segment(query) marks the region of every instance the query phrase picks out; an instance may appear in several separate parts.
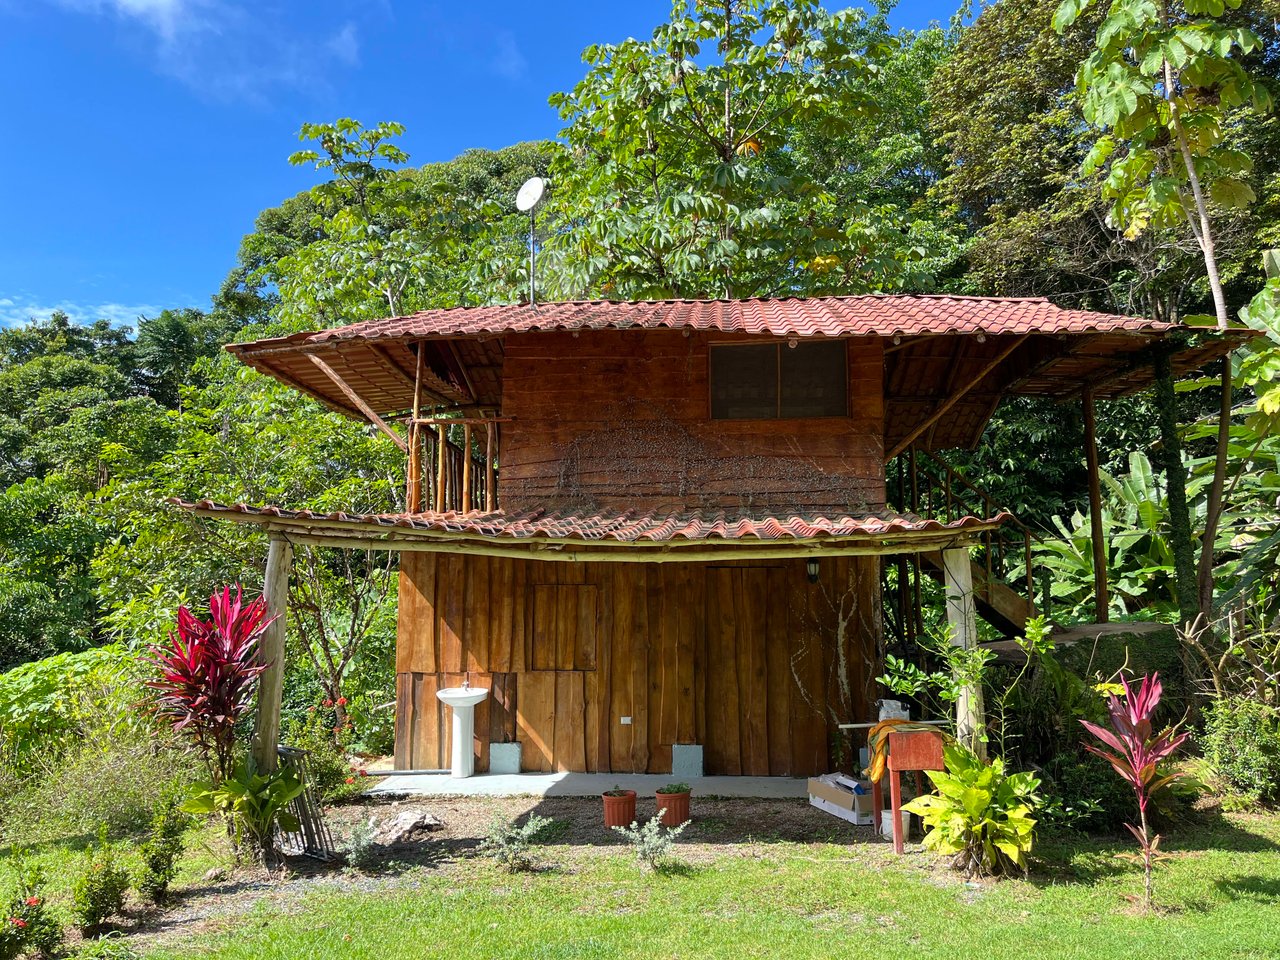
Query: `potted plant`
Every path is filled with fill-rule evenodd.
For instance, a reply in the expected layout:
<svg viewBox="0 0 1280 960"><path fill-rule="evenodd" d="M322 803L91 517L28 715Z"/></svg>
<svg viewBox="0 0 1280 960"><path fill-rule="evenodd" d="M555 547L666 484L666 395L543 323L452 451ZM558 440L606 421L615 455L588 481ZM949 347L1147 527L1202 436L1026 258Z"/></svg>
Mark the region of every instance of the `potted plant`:
<svg viewBox="0 0 1280 960"><path fill-rule="evenodd" d="M677 782L660 787L656 792L657 809L661 812L663 825L676 828L690 819L691 788L687 783Z"/></svg>
<svg viewBox="0 0 1280 960"><path fill-rule="evenodd" d="M636 803L636 794L634 790L628 790L615 785L614 788L603 793L605 827L609 828L616 827L628 827L635 821Z"/></svg>

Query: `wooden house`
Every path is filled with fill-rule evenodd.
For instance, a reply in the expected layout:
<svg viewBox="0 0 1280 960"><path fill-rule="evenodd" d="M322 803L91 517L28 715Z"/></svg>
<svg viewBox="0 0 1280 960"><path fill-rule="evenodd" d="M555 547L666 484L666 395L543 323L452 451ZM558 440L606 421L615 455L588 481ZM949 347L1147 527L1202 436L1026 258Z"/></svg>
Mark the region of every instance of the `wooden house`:
<svg viewBox="0 0 1280 960"><path fill-rule="evenodd" d="M292 542L400 551L396 767L433 770L447 765L448 717L433 693L465 680L493 691L477 712L476 767L485 770L491 743L519 741L525 770L670 772L674 744L701 744L707 774L808 775L831 769L837 724L872 715L887 609L901 630L917 600L900 576L895 597L881 596L886 565L933 570L945 579L955 643L974 643L976 613L1016 630L1030 610L1029 595L1001 579L1007 562L1030 551L1027 532L996 505L945 477L921 497L919 456L977 444L998 402L1008 395L1046 396L1091 404L1145 388L1161 362L1180 375L1224 355L1235 341L1141 319L1060 308L1044 300L921 296L860 296L818 299L557 303L448 309L231 346L238 359L345 414L371 422L407 455L406 510L393 515L322 514L270 505L183 504L198 514L258 524L269 532L268 599L282 605ZM265 680L259 744L274 744L279 678L274 670ZM886 496L893 477L899 503Z"/></svg>

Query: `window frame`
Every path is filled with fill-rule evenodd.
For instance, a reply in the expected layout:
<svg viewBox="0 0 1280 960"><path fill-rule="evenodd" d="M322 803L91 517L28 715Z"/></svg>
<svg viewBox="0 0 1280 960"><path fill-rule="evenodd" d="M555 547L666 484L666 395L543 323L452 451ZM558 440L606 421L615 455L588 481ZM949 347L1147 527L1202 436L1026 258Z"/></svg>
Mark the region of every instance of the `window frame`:
<svg viewBox="0 0 1280 960"><path fill-rule="evenodd" d="M811 338L804 340L790 338L762 340L711 340L707 342L706 374L707 380L707 393L706 408L708 420L718 422L760 423L764 422L833 420L851 417L852 392L851 387L848 338ZM775 372L776 378L775 417L717 417L714 413L714 386L712 353L718 348L774 346L775 350ZM810 416L782 416L783 389L782 372L782 349L792 349L792 343L835 344L841 347L844 394L844 405L840 413Z"/></svg>

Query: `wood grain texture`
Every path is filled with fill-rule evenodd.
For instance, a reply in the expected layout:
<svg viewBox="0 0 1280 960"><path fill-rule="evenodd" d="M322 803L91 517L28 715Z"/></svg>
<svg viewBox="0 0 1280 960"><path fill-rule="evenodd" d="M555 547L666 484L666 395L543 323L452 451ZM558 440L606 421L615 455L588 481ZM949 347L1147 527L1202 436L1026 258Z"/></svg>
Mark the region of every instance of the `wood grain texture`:
<svg viewBox="0 0 1280 960"><path fill-rule="evenodd" d="M848 340L849 416L806 420L710 420L707 334L666 331L584 331L577 335L547 331L506 337L504 344L502 413L513 420L503 425L498 499L504 509L680 511L702 509L860 512L884 505L883 429L883 344L876 338ZM715 342L758 339L740 335L719 335Z"/></svg>
<svg viewBox="0 0 1280 960"><path fill-rule="evenodd" d="M837 722L869 718L880 626L878 558L824 558L819 583L809 584L803 561L703 564L576 564L421 553L404 559L397 654L397 767L436 768L448 762L448 716L435 699L435 689L468 680L493 692L477 712L477 769L487 769L489 742L521 741L526 769L668 773L675 743L702 743L707 773L802 776L831 770Z"/></svg>

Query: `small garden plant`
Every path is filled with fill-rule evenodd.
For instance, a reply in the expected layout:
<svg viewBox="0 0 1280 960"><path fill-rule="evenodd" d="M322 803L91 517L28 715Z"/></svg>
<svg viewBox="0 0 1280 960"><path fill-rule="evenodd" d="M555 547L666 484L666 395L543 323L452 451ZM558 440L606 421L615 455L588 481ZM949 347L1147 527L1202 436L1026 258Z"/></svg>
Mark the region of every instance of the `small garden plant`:
<svg viewBox="0 0 1280 960"><path fill-rule="evenodd" d="M72 911L78 927L86 937L99 933L108 920L122 911L129 886L129 875L118 863L114 853L107 841L105 827L100 830L97 843L86 850L82 866L72 885Z"/></svg>
<svg viewBox="0 0 1280 960"><path fill-rule="evenodd" d="M48 910L45 897L45 877L42 869L37 863L21 858L17 865L17 883L4 905L0 920L0 960L12 960L23 955L53 956L63 940L62 926Z"/></svg>
<svg viewBox="0 0 1280 960"><path fill-rule="evenodd" d="M659 787L656 792L659 794L670 794L674 795L679 794L689 793L691 789L689 784L681 782L675 782Z"/></svg>
<svg viewBox="0 0 1280 960"><path fill-rule="evenodd" d="M1079 721L1103 746L1086 743L1086 749L1109 762L1114 769L1133 788L1139 812L1139 825L1125 824L1140 844L1140 853L1130 858L1142 864L1144 873L1144 904L1149 911L1153 906L1153 866L1161 858L1158 851L1160 836L1152 833L1149 821L1149 808L1155 794L1175 781L1177 775L1161 773L1160 765L1168 761L1190 734L1169 730L1155 735L1152 720L1163 693L1158 673L1143 677L1136 690L1126 681L1122 681L1123 699L1112 693L1108 703L1111 731L1086 720Z"/></svg>
<svg viewBox="0 0 1280 960"><path fill-rule="evenodd" d="M1036 792L1040 780L1028 772L1006 774L1003 761L996 759L987 764L965 746L954 744L944 747L945 771L926 771L939 792L915 798L903 806L902 810L922 816L927 831L923 841L926 848L954 856L954 865L969 877L1000 875L1015 869L1026 872L1028 855L1032 847L1036 822L1033 816L1039 802Z"/></svg>
<svg viewBox="0 0 1280 960"><path fill-rule="evenodd" d="M220 783L200 783L182 808L187 812L201 814L221 814L231 824L237 848L268 865L273 861L275 849L274 842L276 827L288 832L300 830L299 822L288 806L303 792L303 784L293 773L282 768L265 775L254 771L249 763L241 763L232 776Z"/></svg>
<svg viewBox="0 0 1280 960"><path fill-rule="evenodd" d="M479 853L494 860L510 874L531 870L534 864L531 848L554 822L550 817L532 816L522 825L517 826L515 822L498 817L493 822L488 833L479 846Z"/></svg>
<svg viewBox="0 0 1280 960"><path fill-rule="evenodd" d="M167 897L170 884L176 876L178 862L184 850L183 835L190 818L180 807L176 798L168 797L161 803L154 816L148 837L139 847L138 851L141 863L135 876L134 884L139 894L147 901L156 904L162 904Z"/></svg>
<svg viewBox="0 0 1280 960"><path fill-rule="evenodd" d="M659 870L669 857L676 838L683 832L687 824L663 829L660 812L640 826L636 821L628 827L614 827L613 829L627 839L638 862L651 870Z"/></svg>

